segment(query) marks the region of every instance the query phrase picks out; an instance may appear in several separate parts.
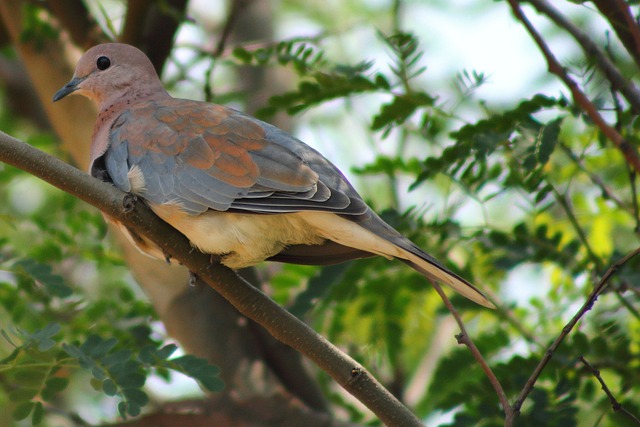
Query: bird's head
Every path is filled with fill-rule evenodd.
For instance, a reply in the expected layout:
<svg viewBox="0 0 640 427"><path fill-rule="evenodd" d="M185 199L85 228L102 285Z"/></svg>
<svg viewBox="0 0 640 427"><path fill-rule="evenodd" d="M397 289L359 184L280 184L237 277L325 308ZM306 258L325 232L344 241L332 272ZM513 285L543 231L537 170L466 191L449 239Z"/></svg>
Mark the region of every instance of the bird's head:
<svg viewBox="0 0 640 427"><path fill-rule="evenodd" d="M53 102L57 101L73 93L85 96L95 101L102 107L116 99L120 100L141 98L148 94L166 93L151 62L143 52L133 46L117 43L109 43L95 46L84 53L78 62L72 79L54 95Z"/></svg>

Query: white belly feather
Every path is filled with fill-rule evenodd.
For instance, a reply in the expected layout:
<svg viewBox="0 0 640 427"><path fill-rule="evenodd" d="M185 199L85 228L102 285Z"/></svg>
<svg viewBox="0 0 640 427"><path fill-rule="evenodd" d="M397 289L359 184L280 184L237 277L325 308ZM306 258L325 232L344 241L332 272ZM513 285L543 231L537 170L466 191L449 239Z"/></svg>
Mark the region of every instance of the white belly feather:
<svg viewBox="0 0 640 427"><path fill-rule="evenodd" d="M406 257L402 249L348 220L331 213L309 211L286 214L248 214L208 211L200 215L192 216L185 213L176 205L151 206L155 213L182 233L200 250L206 253L222 255L222 263L235 269L254 265L280 252L288 245L305 244L310 245L321 244L327 239L348 246L364 250L387 257Z"/></svg>
<svg viewBox="0 0 640 427"><path fill-rule="evenodd" d="M189 239L193 245L203 252L222 255L222 263L231 268L235 269L254 265L280 252L286 245L303 244L321 244L325 239L298 214L248 214L221 212L211 210L196 216L192 216L185 213L176 205L164 205L160 206L152 206L152 210L160 217L177 229Z"/></svg>

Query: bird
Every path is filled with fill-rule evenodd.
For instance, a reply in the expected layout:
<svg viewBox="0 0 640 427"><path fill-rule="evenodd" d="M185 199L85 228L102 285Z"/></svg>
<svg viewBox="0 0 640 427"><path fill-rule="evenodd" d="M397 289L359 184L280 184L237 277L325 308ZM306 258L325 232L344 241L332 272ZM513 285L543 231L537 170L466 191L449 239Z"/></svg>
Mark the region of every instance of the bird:
<svg viewBox="0 0 640 427"><path fill-rule="evenodd" d="M495 308L481 291L428 254L381 219L364 201L340 170L320 153L295 137L274 126L226 106L194 100L174 98L165 89L153 65L145 54L134 46L120 43L106 43L92 47L83 54L77 63L72 79L53 96L54 103L71 94L82 95L94 101L99 110L91 142L89 174L145 201L156 215L186 236L194 247L219 259L222 264L232 269L249 267L266 260L300 264L325 265L374 256L399 259L430 280L445 284L469 299L485 307ZM164 260L164 255L153 244L129 230L124 230L136 246L146 253Z"/></svg>

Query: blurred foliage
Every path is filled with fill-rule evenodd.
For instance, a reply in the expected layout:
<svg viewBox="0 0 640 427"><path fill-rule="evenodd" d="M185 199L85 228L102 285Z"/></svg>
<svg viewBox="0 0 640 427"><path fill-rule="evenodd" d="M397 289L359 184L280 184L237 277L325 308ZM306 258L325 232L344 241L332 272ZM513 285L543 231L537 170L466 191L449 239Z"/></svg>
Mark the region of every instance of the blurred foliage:
<svg viewBox="0 0 640 427"><path fill-rule="evenodd" d="M430 88L420 77L429 71L423 43L411 31L373 30L367 25L379 18L397 21L391 12L349 0L343 7L366 22L351 30L341 14L317 15L324 32L318 37L297 37L259 46L236 45L213 78L219 100L235 98L233 84L218 83L215 76L239 65L287 70L297 76L294 87L270 99L259 114L266 119L280 111L299 115L327 105L345 115L356 114L359 106L371 112L363 126L372 139L373 159L352 169L362 183L378 182L373 192L363 194L390 224L463 276L495 295L499 308L490 312L454 294L452 300L461 312L476 343L513 402L547 349L608 267L638 245L639 215L636 177L622 157L567 95L532 92L523 99L512 99L508 105L494 105L473 95L488 79L481 71L463 70L451 77L451 87ZM0 317L3 333L0 348L0 403L14 401L13 415L39 424L50 407L66 407L58 396L69 392L76 372L89 370L91 387L107 396L117 396L121 416L136 415L147 402L146 378L153 374L168 378L170 370L190 375L211 391L221 388L215 369L190 356L170 358L175 348L151 330L155 314L133 286L117 250L110 245L101 216L72 198L0 163L0 213ZM274 298L367 366L431 426L499 426L505 423L496 394L466 348L455 346L449 313L419 275L397 262L373 258L325 268L285 265L269 279ZM581 355L599 370L615 397L630 412L640 417L640 286L640 260L632 260L616 273L610 285L553 356L524 405L517 426L635 426L628 416L614 410L591 371L576 359ZM639 121L614 90L590 85L586 89L635 148ZM333 51L351 31L361 31L365 26L387 58L371 60L367 52ZM52 138L17 122L4 110L0 125L7 132L26 137L37 147L58 153ZM366 417L319 374L328 396L357 422ZM176 85L204 54L200 52L167 78ZM311 19L317 4L302 8L295 2L285 2L290 14ZM52 37L50 27L39 22L25 37ZM615 58L630 80L638 70L622 55ZM575 62L572 71L607 81L590 64L579 70ZM388 205L382 202L381 193L393 195ZM350 134L332 144L350 144ZM202 90L211 82L198 81Z"/></svg>

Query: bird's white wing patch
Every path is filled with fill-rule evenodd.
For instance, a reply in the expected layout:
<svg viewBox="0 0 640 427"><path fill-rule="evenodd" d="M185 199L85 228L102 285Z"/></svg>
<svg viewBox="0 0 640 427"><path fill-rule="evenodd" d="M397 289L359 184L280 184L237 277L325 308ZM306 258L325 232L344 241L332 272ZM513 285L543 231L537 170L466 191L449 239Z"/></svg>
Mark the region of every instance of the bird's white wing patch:
<svg viewBox="0 0 640 427"><path fill-rule="evenodd" d="M134 165L128 172L127 175L131 188L131 192L138 194L143 193L146 188L146 184L145 180L144 175L141 169L138 165Z"/></svg>

